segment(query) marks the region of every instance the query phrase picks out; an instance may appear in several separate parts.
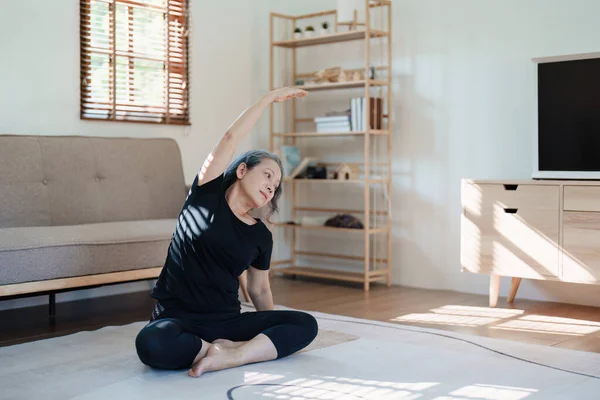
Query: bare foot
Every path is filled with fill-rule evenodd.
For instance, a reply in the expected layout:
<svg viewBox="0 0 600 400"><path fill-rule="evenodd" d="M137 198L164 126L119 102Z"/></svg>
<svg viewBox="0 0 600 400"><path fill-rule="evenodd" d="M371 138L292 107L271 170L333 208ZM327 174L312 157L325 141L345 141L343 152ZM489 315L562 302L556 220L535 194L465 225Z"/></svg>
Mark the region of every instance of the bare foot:
<svg viewBox="0 0 600 400"><path fill-rule="evenodd" d="M215 344L219 344L226 348L236 348L248 342L242 341L237 342L226 339L217 339L211 343Z"/></svg>
<svg viewBox="0 0 600 400"><path fill-rule="evenodd" d="M234 367L240 365L240 358L236 348L225 347L222 343L213 343L209 348L205 357L201 359L189 370L188 375L192 377L200 377L204 372L216 371Z"/></svg>

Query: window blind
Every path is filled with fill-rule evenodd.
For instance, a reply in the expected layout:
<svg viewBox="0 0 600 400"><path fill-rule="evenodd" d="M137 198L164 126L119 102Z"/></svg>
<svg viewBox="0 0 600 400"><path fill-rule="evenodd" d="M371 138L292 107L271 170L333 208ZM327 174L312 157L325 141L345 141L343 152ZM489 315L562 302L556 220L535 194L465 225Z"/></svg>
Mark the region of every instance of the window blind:
<svg viewBox="0 0 600 400"><path fill-rule="evenodd" d="M81 108L81 119L124 121L185 125L190 123L189 112L188 37L188 0L80 0Z"/></svg>

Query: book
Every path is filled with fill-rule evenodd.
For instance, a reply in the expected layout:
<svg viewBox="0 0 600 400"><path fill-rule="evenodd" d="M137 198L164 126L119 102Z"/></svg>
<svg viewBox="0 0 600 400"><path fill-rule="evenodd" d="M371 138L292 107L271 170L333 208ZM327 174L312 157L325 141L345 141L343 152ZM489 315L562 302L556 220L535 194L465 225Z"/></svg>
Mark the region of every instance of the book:
<svg viewBox="0 0 600 400"><path fill-rule="evenodd" d="M352 131L366 131L366 121L367 113L369 111L370 129L382 129L383 123L383 109L382 111L383 103L382 98L375 97L371 97L369 107L366 104L366 97L355 97L350 100L350 125Z"/></svg>

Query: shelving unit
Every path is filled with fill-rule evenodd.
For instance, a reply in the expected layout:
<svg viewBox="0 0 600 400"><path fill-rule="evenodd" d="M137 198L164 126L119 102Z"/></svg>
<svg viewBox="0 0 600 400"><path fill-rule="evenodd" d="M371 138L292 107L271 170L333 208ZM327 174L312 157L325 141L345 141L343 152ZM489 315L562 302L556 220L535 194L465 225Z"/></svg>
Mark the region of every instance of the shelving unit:
<svg viewBox="0 0 600 400"><path fill-rule="evenodd" d="M270 88L275 89L275 71L282 72L281 68L275 68L275 51L291 52L292 66L286 70L285 86L295 86L310 92L317 92L364 89L360 96L364 97L368 106L373 97L381 97L382 110L375 110L375 115L381 115L381 126L372 124L370 111L364 113L366 129L359 131L322 133L298 127L312 122L313 118L298 118L297 101L310 101L312 96L299 100L291 99L291 126L282 132L276 132L274 118L278 105L270 105L270 151L280 153L281 145L296 145L299 139L314 141L323 138L359 138L363 147L362 162L353 164L362 168L358 179L343 180L325 179L283 179L284 192L290 196L291 216L275 224L275 229L290 232L285 244L276 239L275 246L288 244L290 251L290 259L273 260L274 271L287 275L311 277L362 283L365 291L369 291L372 282L385 282L389 288L391 281L391 223L390 219L391 183L391 134L392 130L391 111L391 2L384 0L364 0L365 22L357 24L355 10L355 22L338 21L337 10L294 16L270 13ZM360 68L363 79L338 82L296 85L297 80L312 77L314 72L297 73L298 49L308 49L312 46L334 46L341 43L351 46L353 42L364 43L364 68ZM334 235L362 235L365 250L361 256L347 254L345 250L327 252L297 248L297 237L302 231L327 233ZM330 185L361 191L364 199L362 208L307 207L297 204L298 191L318 190L320 194ZM341 228L319 225L305 225L288 222L297 221L297 213L310 213L322 215L350 214L360 216L364 229ZM289 37L299 24L316 18L329 18L334 32L322 34L316 31L314 36L295 39L275 38L275 27L278 22L287 25L284 31ZM347 270L310 265L305 267L297 262L300 257L346 261L362 262L362 270ZM385 49L384 65L373 65L372 40L378 40L381 45L379 50ZM328 168L335 168L336 163L320 163ZM379 202L378 191L385 194L385 200ZM372 95L377 89L380 93L386 91L386 95ZM374 26L378 16L382 26ZM338 146L331 148L332 154ZM374 126L381 129L370 129Z"/></svg>
<svg viewBox="0 0 600 400"><path fill-rule="evenodd" d="M365 34L369 35L370 38L381 37L387 36L387 32L375 30L370 30L368 33L364 31L358 31L340 32L308 38L296 39L272 42L274 46L289 48L295 48L325 44L337 43L346 41L361 40L365 40ZM291 17L297 20L315 17L317 15L311 14L312 15L305 16ZM332 12L327 12L322 15L326 15Z"/></svg>
<svg viewBox="0 0 600 400"><path fill-rule="evenodd" d="M387 85L387 82L380 81L376 80L369 80L367 81L363 80L358 81L353 81L347 82L326 84L310 85L301 85L296 87L308 91L319 91L323 90L344 89L358 88L365 87L365 85L374 86L382 86Z"/></svg>

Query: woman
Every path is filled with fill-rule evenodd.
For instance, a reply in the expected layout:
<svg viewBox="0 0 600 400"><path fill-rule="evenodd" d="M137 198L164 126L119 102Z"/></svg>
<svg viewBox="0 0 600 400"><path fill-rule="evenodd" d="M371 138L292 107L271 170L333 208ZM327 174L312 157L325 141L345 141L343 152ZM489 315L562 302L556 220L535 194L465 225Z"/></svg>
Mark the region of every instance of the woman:
<svg viewBox="0 0 600 400"><path fill-rule="evenodd" d="M151 294L157 301L150 321L138 334L135 344L140 361L152 367L162 369L176 369L189 368L189 376L197 377L208 371L213 371L285 357L305 347L313 341L318 331L317 322L310 314L296 311L275 311L268 276L273 241L271 233L261 220L251 217L249 211L269 205L271 215L277 210L277 201L281 194L282 165L278 157L268 152L252 151L245 153L230 163L239 142L249 131L269 104L307 95L305 91L292 88L282 88L270 92L240 115L218 142L195 178L180 214L163 269ZM257 312L241 313L238 295L239 286L238 277L244 270L248 270L248 291Z"/></svg>

